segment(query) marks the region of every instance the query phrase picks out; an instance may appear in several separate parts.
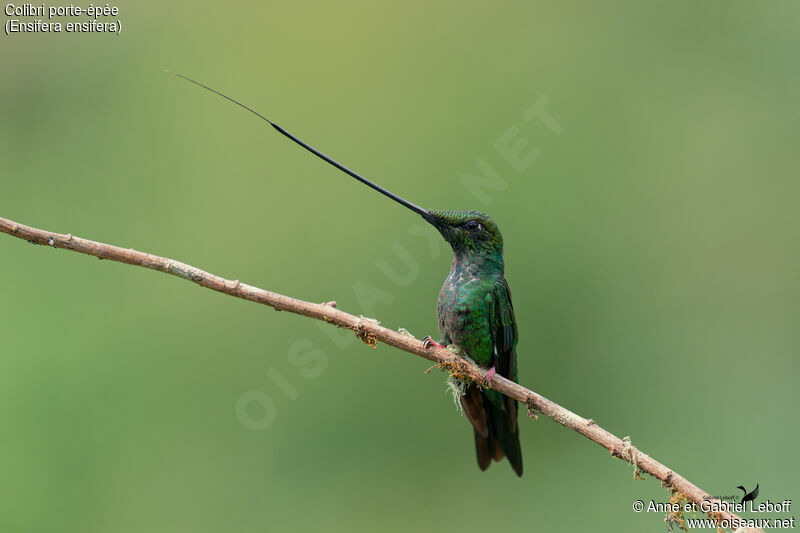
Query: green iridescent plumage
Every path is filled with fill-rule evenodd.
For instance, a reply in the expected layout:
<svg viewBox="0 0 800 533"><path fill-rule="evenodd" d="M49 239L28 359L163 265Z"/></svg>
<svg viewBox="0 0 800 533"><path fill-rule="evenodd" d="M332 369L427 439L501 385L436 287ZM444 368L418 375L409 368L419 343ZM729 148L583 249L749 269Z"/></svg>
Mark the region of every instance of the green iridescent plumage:
<svg viewBox="0 0 800 533"><path fill-rule="evenodd" d="M454 257L450 272L440 292L437 307L439 327L445 345L456 344L468 356L484 369L492 369L506 378L517 381L516 345L518 336L509 289L504 274L502 237L496 224L488 215L473 211L430 211L433 218L432 223L453 248ZM477 384L470 384L461 398L463 408L474 428L476 449L479 466L486 470L492 459L499 460L507 456L516 474L522 475L522 464L517 423L517 402L493 390L481 390Z"/></svg>
<svg viewBox="0 0 800 533"><path fill-rule="evenodd" d="M451 270L440 293L437 307L440 330L446 344L457 343L463 352L482 367L488 369L487 378L491 379L495 372L512 380L517 381L516 343L517 331L508 285L503 276L503 241L497 225L486 215L473 211L430 211L408 201L381 187L314 148L255 110L207 86L180 74L167 71L216 94L232 102L265 121L283 136L369 187L420 215L425 220L436 227L454 250L454 258ZM493 390L482 390L477 384L469 384L464 390L460 400L465 413L473 425L478 462L481 469L487 469L492 459L499 461L506 456L515 472L521 476L522 464L517 423L517 403Z"/></svg>

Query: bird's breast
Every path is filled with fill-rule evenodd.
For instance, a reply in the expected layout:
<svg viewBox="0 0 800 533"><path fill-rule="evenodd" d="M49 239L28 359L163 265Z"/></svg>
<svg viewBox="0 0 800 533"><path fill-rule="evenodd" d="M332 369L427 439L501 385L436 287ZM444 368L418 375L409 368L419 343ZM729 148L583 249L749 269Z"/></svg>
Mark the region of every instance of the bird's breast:
<svg viewBox="0 0 800 533"><path fill-rule="evenodd" d="M454 269L445 281L440 292L437 305L439 327L443 337L458 345L473 359L479 362L488 361L491 355L491 340L487 310L487 294L486 285L481 278L474 275L467 270L458 270Z"/></svg>

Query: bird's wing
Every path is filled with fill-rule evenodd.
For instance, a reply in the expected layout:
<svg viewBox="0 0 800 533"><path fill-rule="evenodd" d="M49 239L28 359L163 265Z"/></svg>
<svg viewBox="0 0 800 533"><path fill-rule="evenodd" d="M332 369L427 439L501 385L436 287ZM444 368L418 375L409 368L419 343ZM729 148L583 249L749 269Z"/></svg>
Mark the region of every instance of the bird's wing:
<svg viewBox="0 0 800 533"><path fill-rule="evenodd" d="M500 276L495 282L492 293L493 308L490 312L491 322L490 328L492 333L494 362L497 372L501 375L516 382L518 378L515 346L518 338L518 332L512 304L510 290L504 277Z"/></svg>
<svg viewBox="0 0 800 533"><path fill-rule="evenodd" d="M750 497L751 495L753 500L758 496L759 492L759 487L758 482L756 487L750 495Z"/></svg>
<svg viewBox="0 0 800 533"><path fill-rule="evenodd" d="M495 282L492 293L492 308L489 314L491 322L490 327L492 335L494 363L497 373L511 380L516 382L518 378L517 373L516 345L518 337L517 327L513 311L510 290L504 277L500 276ZM503 396L503 400L511 431L515 433L517 422L517 402L510 398Z"/></svg>

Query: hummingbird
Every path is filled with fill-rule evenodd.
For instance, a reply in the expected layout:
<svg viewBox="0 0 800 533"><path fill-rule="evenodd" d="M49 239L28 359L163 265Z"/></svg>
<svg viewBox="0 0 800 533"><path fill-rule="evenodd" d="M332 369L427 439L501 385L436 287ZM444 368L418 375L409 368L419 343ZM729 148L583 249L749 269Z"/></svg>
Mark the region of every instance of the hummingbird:
<svg viewBox="0 0 800 533"><path fill-rule="evenodd" d="M519 437L517 401L485 387L498 374L514 382L518 381L516 348L518 333L509 287L504 275L503 240L497 224L487 215L476 211L450 211L428 210L410 202L376 184L304 142L262 114L214 89L183 75L165 70L170 73L216 94L241 107L265 121L281 134L340 170L419 215L436 229L452 248L454 260L437 299L437 314L441 340L437 342L427 335L423 340L426 349L435 346L444 348L454 345L480 368L486 370L485 383L468 383L460 393L460 404L472 426L478 466L485 471L493 460L500 461L506 457L515 473L520 477L523 471Z"/></svg>

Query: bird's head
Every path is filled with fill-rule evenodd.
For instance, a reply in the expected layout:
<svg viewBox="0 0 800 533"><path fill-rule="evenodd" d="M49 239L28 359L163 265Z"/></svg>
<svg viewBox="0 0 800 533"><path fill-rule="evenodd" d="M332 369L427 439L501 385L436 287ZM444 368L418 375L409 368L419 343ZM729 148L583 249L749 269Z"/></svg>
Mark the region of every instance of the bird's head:
<svg viewBox="0 0 800 533"><path fill-rule="evenodd" d="M496 256L502 263L503 240L497 224L488 215L475 211L439 211L431 210L424 218L434 226L451 246L456 255L465 255Z"/></svg>

